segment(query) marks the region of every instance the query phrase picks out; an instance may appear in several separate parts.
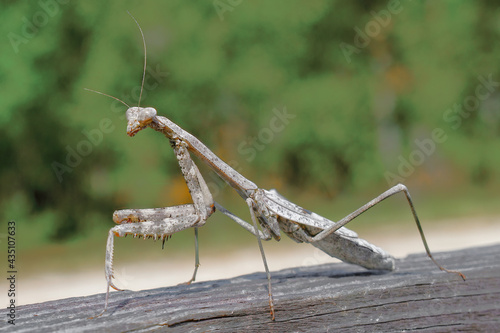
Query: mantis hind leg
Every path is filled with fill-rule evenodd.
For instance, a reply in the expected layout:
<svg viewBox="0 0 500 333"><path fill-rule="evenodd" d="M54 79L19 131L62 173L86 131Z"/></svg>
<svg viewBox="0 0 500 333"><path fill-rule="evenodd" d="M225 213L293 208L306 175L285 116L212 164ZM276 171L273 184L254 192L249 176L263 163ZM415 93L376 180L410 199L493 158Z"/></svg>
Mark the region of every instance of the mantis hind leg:
<svg viewBox="0 0 500 333"><path fill-rule="evenodd" d="M369 202L348 215L330 227L320 232L313 237L307 237L307 240L312 243L319 241L330 235L369 209L391 196L398 193L403 192L405 195L411 210L414 219L421 237L425 249L428 256L440 270L450 273L458 274L464 281L466 279L465 275L458 271L446 269L437 262L432 255L428 245L420 222L418 217L412 200L409 191L405 185L401 184L397 184L388 190L384 192Z"/></svg>

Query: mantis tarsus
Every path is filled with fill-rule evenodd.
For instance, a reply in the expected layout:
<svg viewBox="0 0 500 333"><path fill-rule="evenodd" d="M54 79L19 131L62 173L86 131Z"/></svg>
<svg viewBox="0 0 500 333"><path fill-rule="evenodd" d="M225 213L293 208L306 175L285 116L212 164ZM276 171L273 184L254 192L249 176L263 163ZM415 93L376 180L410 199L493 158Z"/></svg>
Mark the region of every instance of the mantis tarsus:
<svg viewBox="0 0 500 333"><path fill-rule="evenodd" d="M113 283L113 258L114 236L121 237L131 235L164 240L176 232L193 227L195 231L195 269L192 277L187 283L195 281L199 260L197 242L198 230L217 209L250 232L257 238L268 280L269 302L272 320L275 316L271 287L271 279L262 245L260 240L280 239L280 230L295 241L309 243L333 257L371 269L392 271L395 267L395 259L383 250L358 237L356 233L344 227L348 223L367 210L390 196L401 192L405 194L428 256L441 270L457 274L465 280L465 276L458 271L448 270L437 263L429 249L408 189L402 184L396 185L339 221L335 222L298 206L281 196L274 190L263 190L228 165L205 146L202 142L167 118L157 115L157 111L150 107L144 108L140 106L146 66L146 45L143 32L137 21L132 17L138 26L143 40L144 48L144 71L138 107L131 107L119 100L128 107L126 114L128 122L127 134L132 137L147 126L162 133L168 138L176 156L194 203L170 207L147 209L122 209L114 212L113 219L118 225L110 229L107 241L105 271L107 286L105 308L98 316L102 315L107 309L110 287L119 290ZM189 154L195 155L233 188L245 201L249 208L252 225L230 212L214 200L203 177ZM94 91L112 98L118 99L109 95Z"/></svg>

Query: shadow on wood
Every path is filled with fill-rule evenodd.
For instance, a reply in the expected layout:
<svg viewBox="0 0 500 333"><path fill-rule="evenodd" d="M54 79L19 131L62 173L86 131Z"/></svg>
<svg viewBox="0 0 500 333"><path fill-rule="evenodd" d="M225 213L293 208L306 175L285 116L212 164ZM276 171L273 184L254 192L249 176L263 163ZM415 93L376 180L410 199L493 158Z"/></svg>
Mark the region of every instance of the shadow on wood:
<svg viewBox="0 0 500 333"><path fill-rule="evenodd" d="M189 332L253 332L268 331L275 332L310 331L335 332L343 330L366 331L416 330L425 331L458 331L462 330L485 331L494 331L500 327L500 245L435 254L436 259L447 268L461 270L467 277L465 283L458 275L441 272L425 254L412 255L397 261L397 270L389 273L370 271L348 264L330 264L289 269L271 273L276 312L276 322L270 320L265 273L257 273L224 280L211 281L135 292L129 291L111 293L109 311L98 319L87 319L101 311L104 303L104 294L60 300L18 307L15 327L6 324L0 331L14 329L21 332L86 331L147 331L169 327L168 331Z"/></svg>

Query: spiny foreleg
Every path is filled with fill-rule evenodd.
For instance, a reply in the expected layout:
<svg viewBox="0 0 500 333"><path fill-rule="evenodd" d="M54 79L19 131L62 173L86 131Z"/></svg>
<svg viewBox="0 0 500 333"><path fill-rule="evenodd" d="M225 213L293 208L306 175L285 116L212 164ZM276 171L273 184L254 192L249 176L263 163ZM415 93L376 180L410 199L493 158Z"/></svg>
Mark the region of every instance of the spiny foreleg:
<svg viewBox="0 0 500 333"><path fill-rule="evenodd" d="M124 237L128 235L132 235L136 237L150 238L164 240L175 233L191 227L197 227L200 222L204 223L199 215L195 213L195 210L192 204L163 208L147 209L127 209L115 212L114 216L115 222L120 224L110 229L108 236L106 248L105 273L107 284L107 288L105 304L105 308L97 317L101 315L107 310L108 304L110 287L121 290L113 284L113 265L114 237Z"/></svg>

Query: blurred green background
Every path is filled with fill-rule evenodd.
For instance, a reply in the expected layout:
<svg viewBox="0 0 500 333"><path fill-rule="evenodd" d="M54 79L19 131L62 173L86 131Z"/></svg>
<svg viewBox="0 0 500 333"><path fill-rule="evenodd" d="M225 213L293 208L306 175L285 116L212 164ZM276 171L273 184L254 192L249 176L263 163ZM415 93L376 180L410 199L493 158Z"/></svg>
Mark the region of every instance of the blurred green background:
<svg viewBox="0 0 500 333"><path fill-rule="evenodd" d="M168 140L149 129L130 139L126 134L125 107L111 99L83 90L88 87L117 97L134 106L138 101L144 55L139 30L126 11L132 12L146 35L148 68L141 105L150 106L191 133L262 188L276 188L293 202L337 220L401 180L413 195L422 220L498 214L498 188L500 181L500 70L500 11L495 1L251 1L247 0L171 1L47 1L1 1L0 17L3 40L0 65L0 90L2 109L0 113L0 215L3 231L8 220L17 221L18 249L47 269L47 257L81 263L92 257L101 264L113 210L124 208L162 207L191 201ZM244 231L216 214L199 233L204 246L233 248L242 242L254 245L255 240ZM376 222L413 223L403 198L384 205L359 226L376 227ZM201 168L217 200L248 219L244 201L205 168ZM172 252L192 246L192 232L183 232L177 245L169 248ZM133 258L144 256L125 240L116 242Z"/></svg>

